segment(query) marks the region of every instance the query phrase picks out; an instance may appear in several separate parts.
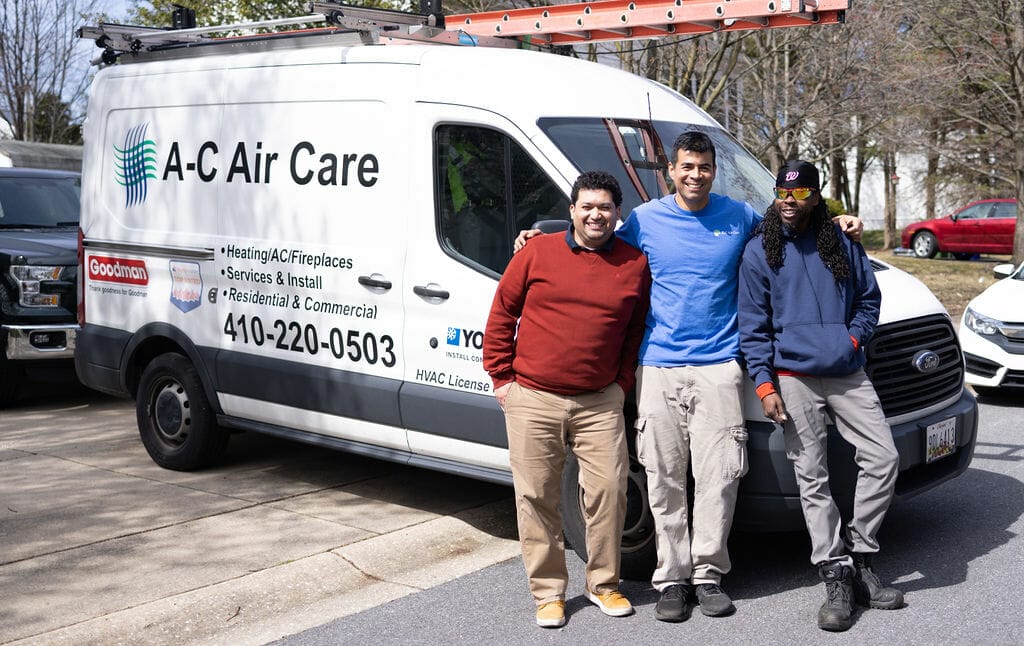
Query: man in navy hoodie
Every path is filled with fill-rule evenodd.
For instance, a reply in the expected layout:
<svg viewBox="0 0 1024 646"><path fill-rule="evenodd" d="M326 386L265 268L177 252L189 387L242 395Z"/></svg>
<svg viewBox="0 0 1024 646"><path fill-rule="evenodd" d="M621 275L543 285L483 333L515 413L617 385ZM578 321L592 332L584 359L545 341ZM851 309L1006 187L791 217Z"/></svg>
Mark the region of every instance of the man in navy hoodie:
<svg viewBox="0 0 1024 646"><path fill-rule="evenodd" d="M863 369L866 360L864 348L878 321L881 295L862 245L845 237L830 218L820 192L819 172L805 161L789 161L777 175L775 198L745 249L740 270L739 305L740 346L767 418L783 425L787 456L792 460L801 492L801 503L812 546L811 558L827 588L827 600L818 613L818 626L825 631L845 631L852 625L853 604L893 610L904 605L901 591L883 585L871 568L871 557L879 548L876 536L892 498L898 469L898 454L877 395ZM841 436L855 448L855 462L859 470L852 518L845 529L829 487L826 414L832 417Z"/></svg>

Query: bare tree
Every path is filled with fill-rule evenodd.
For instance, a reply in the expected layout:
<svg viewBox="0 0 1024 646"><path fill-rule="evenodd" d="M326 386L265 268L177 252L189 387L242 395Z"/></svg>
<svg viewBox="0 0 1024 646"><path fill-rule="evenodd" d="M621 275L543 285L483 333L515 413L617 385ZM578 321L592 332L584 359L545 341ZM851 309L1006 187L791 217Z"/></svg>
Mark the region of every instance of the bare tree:
<svg viewBox="0 0 1024 646"><path fill-rule="evenodd" d="M1024 0L993 0L983 3L950 3L939 0L901 0L900 9L908 26L903 37L915 45L916 57L902 61L902 77L916 74L924 80L917 85L922 99L932 108L931 117L941 120L935 129L933 141L945 147L938 155L940 164L958 171L951 180L980 196L1011 195L1024 204ZM1024 209L1018 208L1014 246L1014 262L1024 261Z"/></svg>
<svg viewBox="0 0 1024 646"><path fill-rule="evenodd" d="M46 109L46 103L56 97L68 106L79 104L88 82L80 62L89 52L79 46L73 32L95 11L96 0L5 0L0 9L0 118L8 122L15 139L33 141L60 141L58 133L66 131L54 123L47 123L47 114L60 119L67 118L62 110Z"/></svg>

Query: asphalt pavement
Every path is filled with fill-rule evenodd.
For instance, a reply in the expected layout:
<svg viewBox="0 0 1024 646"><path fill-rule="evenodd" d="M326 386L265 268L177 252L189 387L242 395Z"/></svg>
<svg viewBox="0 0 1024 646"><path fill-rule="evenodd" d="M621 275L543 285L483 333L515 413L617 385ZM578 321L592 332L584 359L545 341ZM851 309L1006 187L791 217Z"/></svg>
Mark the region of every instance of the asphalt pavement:
<svg viewBox="0 0 1024 646"><path fill-rule="evenodd" d="M1024 403L983 400L979 440L972 467L961 477L891 510L881 536L883 551L876 569L906 592L907 606L899 611L862 611L848 634L825 634L814 625L824 591L807 559L808 544L804 534L735 534L731 540L734 568L724 583L739 610L729 618L694 617L682 624L664 624L652 618L657 595L644 581L625 581L622 588L638 608L631 618L607 618L582 597L582 563L569 552L572 583L567 626L554 630L538 629L518 554L510 489L252 434L234 435L224 464L195 474L166 471L152 464L138 440L133 405L68 383L42 385L0 416L0 643L31 644L481 644L655 644L676 642L751 644L1024 644L1024 538Z"/></svg>
<svg viewBox="0 0 1024 646"><path fill-rule="evenodd" d="M638 611L626 619L606 617L582 596L583 564L570 554L570 589L567 624L561 629L541 629L533 624L533 607L520 561L514 559L275 642L275 646L315 646L331 644L668 644L682 641L693 644L976 644L1016 646L1024 642L1024 517L1024 404L1005 400L982 400L981 430L972 466L964 475L891 510L879 539L883 548L875 569L906 593L906 607L896 611L860 610L849 633L826 633L816 628L816 613L824 598L824 589L808 560L809 544L804 534L737 534L730 539L734 570L723 582L738 608L734 616L723 618L705 617L697 610L687 622L671 625L653 619L657 595L646 582L625 581L622 588Z"/></svg>

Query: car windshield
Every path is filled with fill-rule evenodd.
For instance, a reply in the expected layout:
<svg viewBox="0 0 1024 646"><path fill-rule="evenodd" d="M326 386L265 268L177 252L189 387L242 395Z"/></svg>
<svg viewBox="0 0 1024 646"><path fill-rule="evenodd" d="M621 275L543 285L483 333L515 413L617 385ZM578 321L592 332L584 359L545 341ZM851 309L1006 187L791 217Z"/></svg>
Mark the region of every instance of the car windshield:
<svg viewBox="0 0 1024 646"><path fill-rule="evenodd" d="M604 170L615 176L623 191L622 213L627 214L635 207L651 199L662 197L674 190L667 172L668 159L675 139L684 132L694 130L705 132L715 143L717 172L712 191L750 204L756 212L763 213L770 203L774 184L774 177L730 135L721 129L684 123L641 120L544 118L538 124L558 147L573 163L579 171Z"/></svg>
<svg viewBox="0 0 1024 646"><path fill-rule="evenodd" d="M79 219L80 191L80 178L73 176L61 177L21 176L19 177L0 177L0 228L43 227L56 227L77 226Z"/></svg>

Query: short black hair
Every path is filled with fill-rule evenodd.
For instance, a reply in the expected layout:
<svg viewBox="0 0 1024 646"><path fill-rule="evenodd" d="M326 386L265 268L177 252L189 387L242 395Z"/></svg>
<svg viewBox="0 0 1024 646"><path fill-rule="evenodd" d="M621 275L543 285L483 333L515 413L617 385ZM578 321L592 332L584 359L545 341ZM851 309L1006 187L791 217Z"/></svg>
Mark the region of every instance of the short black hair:
<svg viewBox="0 0 1024 646"><path fill-rule="evenodd" d="M586 171L579 176L572 186L571 195L571 203L575 205L580 190L606 190L610 192L616 207L621 207L623 198L621 189L617 180L609 173L602 171Z"/></svg>
<svg viewBox="0 0 1024 646"><path fill-rule="evenodd" d="M696 131L688 131L679 135L674 143L671 161L673 165L677 162L680 150L684 151L700 153L711 153L713 165L717 165L716 152L713 142L709 136L702 132Z"/></svg>

